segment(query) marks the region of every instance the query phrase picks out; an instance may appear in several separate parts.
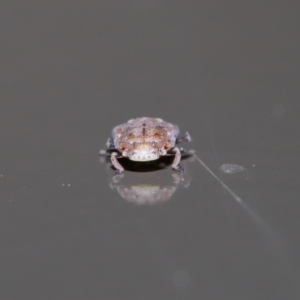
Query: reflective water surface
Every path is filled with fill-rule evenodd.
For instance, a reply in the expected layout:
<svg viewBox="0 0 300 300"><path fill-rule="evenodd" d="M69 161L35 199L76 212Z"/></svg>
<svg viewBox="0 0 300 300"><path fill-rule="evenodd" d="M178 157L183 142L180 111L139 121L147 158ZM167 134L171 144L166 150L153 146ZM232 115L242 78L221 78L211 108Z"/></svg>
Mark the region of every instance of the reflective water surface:
<svg viewBox="0 0 300 300"><path fill-rule="evenodd" d="M42 2L33 0L22 3L15 1L4 1L0 11L2 42L0 133L0 227L1 299L289 299L300 299L299 176L299 6L297 1L282 2L172 1L76 1ZM196 150L196 155L181 162L187 171L181 175L170 168L170 160L164 165L147 164L138 166L125 160L125 173L116 177L110 164L99 158L98 151L103 149L113 127L135 117L158 117L179 125L182 133L188 131L194 140L184 148Z"/></svg>

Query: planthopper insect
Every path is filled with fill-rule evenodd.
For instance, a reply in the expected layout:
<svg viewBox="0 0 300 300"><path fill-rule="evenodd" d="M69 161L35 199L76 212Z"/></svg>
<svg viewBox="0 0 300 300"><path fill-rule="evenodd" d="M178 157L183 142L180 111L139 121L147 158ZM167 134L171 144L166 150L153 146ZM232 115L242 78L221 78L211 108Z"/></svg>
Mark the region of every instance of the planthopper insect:
<svg viewBox="0 0 300 300"><path fill-rule="evenodd" d="M184 168L180 165L181 155L190 155L194 153L193 151L187 152L182 148L177 147L177 144L181 142L190 142L191 138L187 131L184 136L179 137L179 127L174 124L166 122L159 118L142 117L129 120L128 122L117 126L113 128L111 137L108 140L106 144L107 148L106 152L100 151L100 154L105 154L110 155L111 162L116 169L116 173L119 174L125 170L118 160L118 158L125 157L132 161L146 162L156 160L163 156L170 155L174 155L174 159L172 164L172 168L182 173Z"/></svg>

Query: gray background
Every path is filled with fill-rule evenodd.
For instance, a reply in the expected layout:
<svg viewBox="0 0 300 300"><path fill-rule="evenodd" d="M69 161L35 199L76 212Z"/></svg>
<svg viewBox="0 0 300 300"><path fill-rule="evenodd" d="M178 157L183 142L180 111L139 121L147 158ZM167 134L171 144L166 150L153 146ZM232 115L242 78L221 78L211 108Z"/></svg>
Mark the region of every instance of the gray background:
<svg viewBox="0 0 300 300"><path fill-rule="evenodd" d="M1 141L0 154L0 286L0 299L293 299L300 299L299 276L299 199L299 58L300 16L299 1L169 1L159 0L95 1L1 1L0 16L1 45L0 134ZM230 194L197 160L185 160L187 183L174 186L171 199L143 205L122 197L121 189L139 184L171 187L174 173L170 168L150 172L127 171L119 183L113 182L113 169L98 160L98 150L103 148L113 126L139 116L155 116L178 124L184 133L188 129L194 141L184 147L196 149L198 155L234 194ZM233 174L224 174L220 168L225 162L240 165L246 170Z"/></svg>

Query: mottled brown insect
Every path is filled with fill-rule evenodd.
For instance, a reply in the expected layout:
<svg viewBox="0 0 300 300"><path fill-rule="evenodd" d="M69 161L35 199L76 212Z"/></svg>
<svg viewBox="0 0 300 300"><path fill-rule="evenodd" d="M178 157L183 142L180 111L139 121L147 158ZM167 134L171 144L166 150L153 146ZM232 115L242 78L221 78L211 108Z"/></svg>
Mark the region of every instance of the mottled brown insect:
<svg viewBox="0 0 300 300"><path fill-rule="evenodd" d="M183 171L181 164L180 166L181 155L185 151L175 146L177 144L184 141L187 142L191 141L191 136L187 133L182 137L178 139L179 131L178 126L164 121L162 119L156 118L143 117L129 120L127 123L113 127L112 135L108 140L106 144L108 153L110 154L111 162L116 169L116 173L120 173L124 171L124 169L117 159L123 157L125 157L133 161L141 161L141 162L157 160L162 156L169 155L174 155L174 160L172 164L172 168L178 171Z"/></svg>

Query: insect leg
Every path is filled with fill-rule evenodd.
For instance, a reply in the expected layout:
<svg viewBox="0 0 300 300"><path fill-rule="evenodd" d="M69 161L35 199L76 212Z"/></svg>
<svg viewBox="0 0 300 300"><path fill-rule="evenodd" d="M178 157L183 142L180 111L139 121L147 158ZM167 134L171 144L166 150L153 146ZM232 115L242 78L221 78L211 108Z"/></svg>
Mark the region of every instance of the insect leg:
<svg viewBox="0 0 300 300"><path fill-rule="evenodd" d="M108 150L105 150L101 149L100 151L99 149L99 156L109 156L110 154L110 153L106 151Z"/></svg>
<svg viewBox="0 0 300 300"><path fill-rule="evenodd" d="M106 146L108 150L111 149L115 149L115 148L112 138L111 137L109 138L108 139L106 143Z"/></svg>
<svg viewBox="0 0 300 300"><path fill-rule="evenodd" d="M175 156L174 160L172 164L172 168L177 171L182 172L184 171L183 167L180 164L181 156L181 152L179 148L177 147L176 147L171 151L175 152Z"/></svg>
<svg viewBox="0 0 300 300"><path fill-rule="evenodd" d="M106 150L101 149L99 152L99 155L102 156L111 156L111 153L115 151L117 151L117 150L114 145L112 138L108 138L107 142L106 143L106 148L107 146Z"/></svg>
<svg viewBox="0 0 300 300"><path fill-rule="evenodd" d="M177 138L176 143L184 142L188 142L192 141L192 139L188 132L186 132L186 133L183 137Z"/></svg>
<svg viewBox="0 0 300 300"><path fill-rule="evenodd" d="M124 170L124 169L120 163L118 162L117 157L119 154L117 152L113 152L112 154L111 152L111 156L110 158L113 165L116 169L116 174L119 174L123 172Z"/></svg>
<svg viewBox="0 0 300 300"><path fill-rule="evenodd" d="M184 157L188 157L193 155L197 152L194 150L187 150L181 147L179 149L181 153L181 156Z"/></svg>

